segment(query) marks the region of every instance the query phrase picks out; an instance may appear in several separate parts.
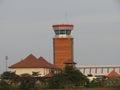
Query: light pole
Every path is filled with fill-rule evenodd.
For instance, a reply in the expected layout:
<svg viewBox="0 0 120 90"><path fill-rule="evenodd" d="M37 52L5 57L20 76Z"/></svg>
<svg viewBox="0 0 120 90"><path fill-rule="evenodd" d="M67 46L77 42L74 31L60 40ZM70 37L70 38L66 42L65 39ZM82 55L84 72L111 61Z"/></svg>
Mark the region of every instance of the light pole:
<svg viewBox="0 0 120 90"><path fill-rule="evenodd" d="M6 67L5 65L6 68L6 72L8 67L7 66L8 56L5 56L5 59L6 63L5 61Z"/></svg>

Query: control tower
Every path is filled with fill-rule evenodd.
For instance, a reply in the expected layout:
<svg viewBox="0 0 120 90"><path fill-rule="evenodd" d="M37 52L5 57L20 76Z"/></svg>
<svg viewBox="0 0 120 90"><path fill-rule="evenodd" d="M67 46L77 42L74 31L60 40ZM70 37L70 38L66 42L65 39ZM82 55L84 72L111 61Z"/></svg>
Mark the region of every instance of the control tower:
<svg viewBox="0 0 120 90"><path fill-rule="evenodd" d="M52 26L55 33L55 37L53 39L53 46L54 60L54 65L58 67L59 68L63 69L65 65L65 63L69 62L67 61L73 62L73 40L72 33L74 25L70 24L56 24L58 25L54 25Z"/></svg>

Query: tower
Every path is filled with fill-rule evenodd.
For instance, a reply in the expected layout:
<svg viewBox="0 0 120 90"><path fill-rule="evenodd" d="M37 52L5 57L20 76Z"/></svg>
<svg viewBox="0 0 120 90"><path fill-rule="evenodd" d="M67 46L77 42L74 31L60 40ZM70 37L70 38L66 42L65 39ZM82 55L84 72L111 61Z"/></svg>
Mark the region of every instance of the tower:
<svg viewBox="0 0 120 90"><path fill-rule="evenodd" d="M54 25L52 26L55 33L55 37L53 39L53 46L54 60L54 64L59 68L63 69L65 65L66 62L68 61L72 61L73 63L73 41L72 34L73 28L74 26L70 24L56 24L58 25Z"/></svg>

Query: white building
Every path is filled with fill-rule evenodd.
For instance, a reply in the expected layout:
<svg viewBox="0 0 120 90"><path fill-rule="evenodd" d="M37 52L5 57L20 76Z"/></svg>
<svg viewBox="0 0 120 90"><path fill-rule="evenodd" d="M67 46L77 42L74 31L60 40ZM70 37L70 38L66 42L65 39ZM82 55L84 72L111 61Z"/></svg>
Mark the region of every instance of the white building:
<svg viewBox="0 0 120 90"><path fill-rule="evenodd" d="M39 72L40 76L44 76L48 74L54 69L56 68L54 65L48 62L42 57L38 58L38 59L34 56L31 54L29 56L19 62L15 63L17 64L12 65L9 67L11 70L16 72L16 74L21 75L22 74L26 74L24 73L32 75L33 72Z"/></svg>
<svg viewBox="0 0 120 90"><path fill-rule="evenodd" d="M92 74L94 76L103 76L107 75L111 72L114 71L118 73L119 75L120 73L120 66L117 66L113 65L115 66L111 65L105 65L107 66L103 65L105 66L77 66L77 69L83 73L83 74L87 76L88 74Z"/></svg>

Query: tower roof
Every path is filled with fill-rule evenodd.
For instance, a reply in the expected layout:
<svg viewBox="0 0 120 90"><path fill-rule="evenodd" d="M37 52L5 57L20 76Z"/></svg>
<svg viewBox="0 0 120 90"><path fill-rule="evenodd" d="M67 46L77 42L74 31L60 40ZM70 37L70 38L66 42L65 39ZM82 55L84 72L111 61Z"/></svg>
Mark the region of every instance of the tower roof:
<svg viewBox="0 0 120 90"><path fill-rule="evenodd" d="M52 26L53 27L67 27L65 26L70 27L74 27L74 25L70 24L57 24Z"/></svg>
<svg viewBox="0 0 120 90"><path fill-rule="evenodd" d="M34 55L31 54L28 56L23 60L22 60L19 62L10 66L9 68L54 68L56 67L52 64L48 62L42 57L41 57L37 59Z"/></svg>
<svg viewBox="0 0 120 90"><path fill-rule="evenodd" d="M65 62L63 63L65 64L76 64L73 60L69 60Z"/></svg>
<svg viewBox="0 0 120 90"><path fill-rule="evenodd" d="M57 24L52 26L54 30L73 30L74 25L70 24Z"/></svg>

